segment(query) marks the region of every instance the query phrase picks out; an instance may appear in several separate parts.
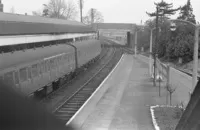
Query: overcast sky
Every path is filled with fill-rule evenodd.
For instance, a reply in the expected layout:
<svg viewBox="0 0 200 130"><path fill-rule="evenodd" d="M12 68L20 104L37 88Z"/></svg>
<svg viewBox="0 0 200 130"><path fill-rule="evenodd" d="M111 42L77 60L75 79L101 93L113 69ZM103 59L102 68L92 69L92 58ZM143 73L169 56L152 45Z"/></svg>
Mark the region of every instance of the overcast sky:
<svg viewBox="0 0 200 130"><path fill-rule="evenodd" d="M104 18L104 22L115 23L139 23L142 21L140 20L145 21L150 18L146 15L146 11L151 12L155 11L154 1L155 2L156 1L157 2L162 0L85 0L84 11L85 14L90 8L95 8L100 11L103 14ZM4 11L6 12L10 12L11 8L14 7L15 13L23 14L27 12L30 16L32 13L32 11L36 11L42 9L42 5L48 2L48 0L2 0L2 1L4 5ZM192 6L194 11L192 12L195 14L197 22L198 21L200 21L200 0L191 0ZM165 1L173 3L175 8L183 5L188 1L186 0L165 0ZM77 5L78 1L77 3L78 0L71 0L74 1ZM171 18L176 18L175 16Z"/></svg>

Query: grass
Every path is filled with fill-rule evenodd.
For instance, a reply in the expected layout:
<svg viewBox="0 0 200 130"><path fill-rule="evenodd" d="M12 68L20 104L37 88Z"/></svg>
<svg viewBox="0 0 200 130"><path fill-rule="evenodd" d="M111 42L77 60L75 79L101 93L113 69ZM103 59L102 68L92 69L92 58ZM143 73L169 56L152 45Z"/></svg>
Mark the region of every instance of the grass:
<svg viewBox="0 0 200 130"><path fill-rule="evenodd" d="M176 107L158 107L154 108L154 115L157 123L160 128L160 130L175 130L176 125L177 125L180 118L181 118L182 110L180 108Z"/></svg>

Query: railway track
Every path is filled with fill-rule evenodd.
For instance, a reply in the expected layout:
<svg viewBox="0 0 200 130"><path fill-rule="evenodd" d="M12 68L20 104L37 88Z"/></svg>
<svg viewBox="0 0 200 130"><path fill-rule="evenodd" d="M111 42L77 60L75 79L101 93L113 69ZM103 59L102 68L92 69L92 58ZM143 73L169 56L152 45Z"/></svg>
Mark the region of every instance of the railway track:
<svg viewBox="0 0 200 130"><path fill-rule="evenodd" d="M124 53L130 54L134 54L133 50L127 48L123 48Z"/></svg>
<svg viewBox="0 0 200 130"><path fill-rule="evenodd" d="M95 86L94 87L93 82L96 82L99 78L101 74L101 71L108 66L108 65L116 55L117 51L117 49L115 48L113 48L113 52L111 57L110 58L98 72L94 75L83 85L71 96L64 102L53 111L55 112L53 112L56 117L64 121L64 122L68 122L70 119L79 109L86 101L92 94L97 88L99 86Z"/></svg>

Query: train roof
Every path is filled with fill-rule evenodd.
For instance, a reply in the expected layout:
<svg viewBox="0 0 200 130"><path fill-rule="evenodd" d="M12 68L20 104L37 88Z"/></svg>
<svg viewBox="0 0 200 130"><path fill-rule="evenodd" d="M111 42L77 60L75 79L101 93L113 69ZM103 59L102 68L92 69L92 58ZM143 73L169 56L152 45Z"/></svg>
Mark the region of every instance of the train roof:
<svg viewBox="0 0 200 130"><path fill-rule="evenodd" d="M94 31L91 27L79 22L75 21L65 20L52 18L48 18L36 16L20 15L16 14L2 13L1 11L0 16L0 35L21 35L38 34L65 33L83 33L94 32Z"/></svg>

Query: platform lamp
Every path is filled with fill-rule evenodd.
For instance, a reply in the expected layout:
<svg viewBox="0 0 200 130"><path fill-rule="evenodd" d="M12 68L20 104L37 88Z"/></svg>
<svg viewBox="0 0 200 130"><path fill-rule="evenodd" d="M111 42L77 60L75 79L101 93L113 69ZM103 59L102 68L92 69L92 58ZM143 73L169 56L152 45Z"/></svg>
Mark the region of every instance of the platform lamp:
<svg viewBox="0 0 200 130"><path fill-rule="evenodd" d="M135 53L135 57L137 54L137 46L138 42L137 44L138 40L138 32L140 31L144 31L144 27L140 28L136 26L135 31L135 45L134 49Z"/></svg>
<svg viewBox="0 0 200 130"><path fill-rule="evenodd" d="M138 29L136 25L135 34L135 44L134 49L135 57L137 54L137 36L138 34L137 33Z"/></svg>
<svg viewBox="0 0 200 130"><path fill-rule="evenodd" d="M153 38L153 31L157 28L153 27L155 28L144 27L150 30L150 39L149 52L149 73L151 77L152 75L152 52ZM159 27L159 32L161 32L161 28L159 26L158 29Z"/></svg>

